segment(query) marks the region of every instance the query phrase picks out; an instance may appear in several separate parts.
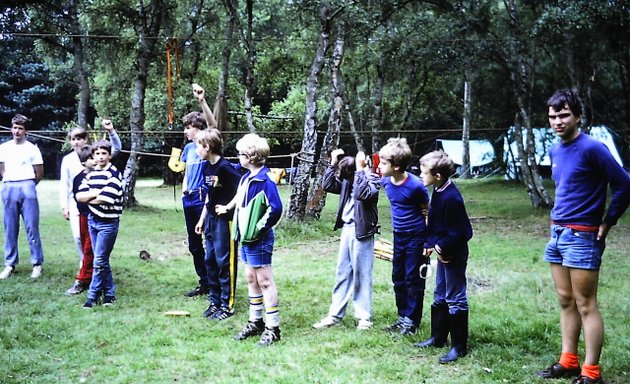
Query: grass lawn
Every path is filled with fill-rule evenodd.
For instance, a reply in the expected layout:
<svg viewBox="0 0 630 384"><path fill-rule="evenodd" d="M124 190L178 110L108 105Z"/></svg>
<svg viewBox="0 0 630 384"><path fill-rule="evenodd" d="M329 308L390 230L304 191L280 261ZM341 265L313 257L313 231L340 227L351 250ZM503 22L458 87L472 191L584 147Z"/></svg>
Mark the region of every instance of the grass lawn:
<svg viewBox="0 0 630 384"><path fill-rule="evenodd" d="M470 311L470 355L450 365L441 365L436 361L447 349L419 350L411 344L429 336L429 311L435 280L428 281L423 322L417 335L410 338L393 338L382 330L396 318L390 263L379 259L374 262L373 330L356 331L351 310L341 326L325 330L314 330L310 326L327 313L334 276L338 234L331 231L338 197L330 196L321 220L303 225L283 221L277 231L274 270L279 291L283 339L269 348L256 348L256 339L237 342L231 338L247 321L247 292L242 265L239 269L236 315L223 322L210 322L201 316L207 305L205 299L188 299L181 294L195 285L196 279L185 241L185 230L181 202L173 197L173 188L154 180L140 180L135 194L143 207L124 212L118 239L111 260L119 298L113 307L96 307L92 312L81 308L86 296L66 297L62 294L72 283L79 264L67 222L63 219L57 204L57 181L43 181L38 187L41 210L41 230L46 260L43 277L32 282L23 228L20 241L22 259L17 274L0 283L0 383L456 383L544 383L532 373L554 362L560 354L558 310L548 265L541 258L548 234L548 211L533 209L523 186L500 180L459 181L475 231L468 270ZM606 338L601 362L606 383L630 383L630 281L630 219L628 214L610 233L600 277L600 303L606 326ZM379 205L383 236L391 239L388 202L383 192ZM191 317L165 317L167 310L187 310ZM138 256L141 249L150 252L151 261L142 261ZM286 204L290 191L285 185L280 188Z"/></svg>

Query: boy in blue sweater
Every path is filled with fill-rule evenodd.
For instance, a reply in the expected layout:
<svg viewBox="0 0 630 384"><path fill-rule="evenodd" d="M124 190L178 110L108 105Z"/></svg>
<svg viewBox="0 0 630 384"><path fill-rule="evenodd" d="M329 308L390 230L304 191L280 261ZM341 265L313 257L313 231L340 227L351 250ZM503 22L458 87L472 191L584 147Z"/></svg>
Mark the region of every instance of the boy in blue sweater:
<svg viewBox="0 0 630 384"><path fill-rule="evenodd" d="M425 256L430 256L434 250L438 259L436 275L436 284L431 314L431 337L415 345L419 347L443 347L450 332L451 337L451 348L447 354L439 358L439 363L449 363L467 354L468 327L469 308L467 298L466 270L469 253L468 242L474 233L465 208L463 197L450 178L454 171L453 161L442 151L432 151L420 159L421 176L425 186L433 185L433 188L427 222L428 233L424 251Z"/></svg>
<svg viewBox="0 0 630 384"><path fill-rule="evenodd" d="M429 196L427 190L422 181L419 177L406 171L413 157L412 151L404 138L390 138L388 142L379 152L380 161L378 166L383 176L381 181L391 205L391 216L393 231L393 248L392 277L398 314L397 321L386 329L390 332L405 335L414 335L421 322L426 281L426 273L429 261L428 257L423 255L424 244L426 237L426 223L424 213L428 210Z"/></svg>
<svg viewBox="0 0 630 384"><path fill-rule="evenodd" d="M604 333L603 322L597 301L597 291L600 267L607 233L623 214L630 202L630 177L615 160L605 145L580 132L579 126L582 109L578 95L573 90L563 89L555 92L547 102L549 123L561 140L550 151L553 178L556 185L554 206L551 212L551 235L545 251L545 260L549 262L560 306L560 319L562 342L562 352L559 361L543 371L536 372L538 376L545 378L575 377L573 384L603 384L599 363ZM585 359L580 370L577 352L581 327L584 330ZM607 187L611 188L611 199L606 212Z"/></svg>
<svg viewBox="0 0 630 384"><path fill-rule="evenodd" d="M270 177L270 169L264 165L271 150L266 140L255 134L247 134L236 143L240 165L249 170L241 179L234 199L226 205L216 205L215 210L218 215L223 215L235 207L233 230L235 239L241 242L241 257L244 262L250 303L249 320L245 327L235 336L235 340L243 340L252 336L261 335L258 346L268 346L280 339L280 319L277 288L273 278L272 260L273 246L275 237L274 230L282 215L282 204L276 184ZM266 323L263 319L264 311Z"/></svg>

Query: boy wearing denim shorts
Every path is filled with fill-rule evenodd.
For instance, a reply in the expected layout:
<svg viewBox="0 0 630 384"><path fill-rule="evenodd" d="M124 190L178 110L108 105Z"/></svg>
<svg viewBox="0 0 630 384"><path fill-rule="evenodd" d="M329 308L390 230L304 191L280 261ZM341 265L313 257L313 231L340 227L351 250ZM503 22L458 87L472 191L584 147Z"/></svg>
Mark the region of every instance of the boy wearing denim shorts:
<svg viewBox="0 0 630 384"><path fill-rule="evenodd" d="M571 90L563 89L555 92L547 102L549 123L561 141L550 150L553 178L556 186L554 207L551 212L551 235L545 251L545 261L549 262L560 306L560 323L562 342L562 349L559 361L544 370L537 372L538 376L549 379L572 377L575 384L604 384L599 364L604 334L604 327L597 300L597 291L600 267L605 246L605 237L612 226L616 224L630 203L630 177L616 161L605 145L580 132L579 126L582 109L578 94ZM581 369L577 352L581 327L584 331L585 358ZM608 186L611 190L611 197L607 212L605 208Z"/></svg>
<svg viewBox="0 0 630 384"><path fill-rule="evenodd" d="M421 322L426 281L426 273L430 259L423 255L424 245L426 237L426 223L425 214L428 208L429 198L427 190L420 178L406 171L413 157L412 151L404 138L390 138L388 142L379 152L379 168L383 176L381 182L390 202L393 233L392 281L394 286L395 299L398 315L397 321L388 327L387 331L405 336L415 334Z"/></svg>
<svg viewBox="0 0 630 384"><path fill-rule="evenodd" d="M234 239L241 242L241 257L244 262L249 294L249 320L246 326L235 336L235 340L243 340L252 336L261 335L258 346L268 346L280 339L280 320L277 289L273 278L272 261L273 246L275 237L273 228L280 220L282 213L282 204L276 184L270 177L270 169L264 165L271 150L266 140L255 134L247 134L236 143L240 165L249 171L241 178L235 198L226 205L217 205L215 210L218 215L223 215L235 207L233 227ZM263 321L263 310L266 315Z"/></svg>

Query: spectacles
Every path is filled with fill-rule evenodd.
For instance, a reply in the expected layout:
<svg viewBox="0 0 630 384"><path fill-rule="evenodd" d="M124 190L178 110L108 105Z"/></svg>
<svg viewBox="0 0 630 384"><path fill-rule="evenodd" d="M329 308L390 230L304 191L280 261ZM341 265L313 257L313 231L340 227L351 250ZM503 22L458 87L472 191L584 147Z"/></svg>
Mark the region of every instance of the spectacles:
<svg viewBox="0 0 630 384"><path fill-rule="evenodd" d="M239 151L238 156L241 157L239 156L249 157L249 155L245 153L240 153Z"/></svg>

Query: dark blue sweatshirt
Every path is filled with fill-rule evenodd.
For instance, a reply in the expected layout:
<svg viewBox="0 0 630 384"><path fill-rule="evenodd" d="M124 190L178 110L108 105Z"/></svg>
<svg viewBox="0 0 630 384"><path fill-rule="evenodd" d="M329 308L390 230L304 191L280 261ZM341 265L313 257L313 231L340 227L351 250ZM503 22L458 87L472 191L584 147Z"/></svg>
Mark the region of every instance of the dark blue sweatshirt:
<svg viewBox="0 0 630 384"><path fill-rule="evenodd" d="M427 239L425 244L425 248L432 248L438 245L443 255L447 255L450 257L456 257L462 253L462 251L467 251L467 242L472 238L473 234L472 227L465 208L463 197L453 182L449 179L447 183L440 188L434 190L431 196L427 228Z"/></svg>

